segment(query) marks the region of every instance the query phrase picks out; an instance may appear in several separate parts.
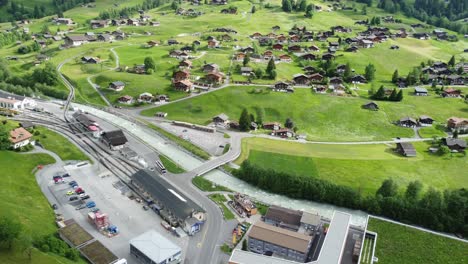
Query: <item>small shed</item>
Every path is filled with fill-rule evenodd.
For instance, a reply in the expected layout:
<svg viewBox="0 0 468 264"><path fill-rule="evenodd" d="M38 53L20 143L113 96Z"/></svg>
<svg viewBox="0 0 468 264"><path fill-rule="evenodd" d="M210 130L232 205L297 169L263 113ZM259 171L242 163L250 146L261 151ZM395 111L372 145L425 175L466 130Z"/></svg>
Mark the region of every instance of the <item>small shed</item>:
<svg viewBox="0 0 468 264"><path fill-rule="evenodd" d="M396 144L396 151L402 155L406 157L415 157L416 155L416 151L412 143L408 142L400 142Z"/></svg>

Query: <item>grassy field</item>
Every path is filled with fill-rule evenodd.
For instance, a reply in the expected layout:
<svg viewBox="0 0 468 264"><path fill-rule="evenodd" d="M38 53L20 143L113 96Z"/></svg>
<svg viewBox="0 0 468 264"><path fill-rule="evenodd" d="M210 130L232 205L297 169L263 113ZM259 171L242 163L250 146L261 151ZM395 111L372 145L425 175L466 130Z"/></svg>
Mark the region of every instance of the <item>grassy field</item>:
<svg viewBox="0 0 468 264"><path fill-rule="evenodd" d="M202 176L197 176L192 179L192 183L201 190L206 192L225 191L231 191L231 190L223 186L218 185L214 185L213 182L210 181L206 179Z"/></svg>
<svg viewBox="0 0 468 264"><path fill-rule="evenodd" d="M256 114L257 109L263 109L265 113L264 122L276 121L282 123L289 117L294 121L299 130L298 133L306 134L309 140L326 141L356 141L387 140L397 137L414 137L412 129L402 128L391 123L403 117L409 116L417 118L421 115L428 115L443 124L450 116L465 116L468 106L460 99L446 99L433 95L426 97L412 96L412 89L405 90L405 99L401 102L378 102L381 111L369 111L361 109L361 105L369 101L364 95L360 97L342 97L315 94L309 89L296 89L295 93L289 94L272 92L265 87L259 88L262 92L253 92L255 87L227 87L225 89L176 103L143 111L142 115L153 116L156 111L168 112L171 119L201 124L209 124L213 116L224 112L233 120L237 120L243 108L247 108L250 113ZM434 131L423 134L430 137Z"/></svg>
<svg viewBox="0 0 468 264"><path fill-rule="evenodd" d="M414 229L398 225L372 218L370 218L367 229L378 233L376 245L376 255L379 259L379 263L386 264L422 264L433 263L456 264L463 264L468 262L468 244L451 239L442 237Z"/></svg>
<svg viewBox="0 0 468 264"><path fill-rule="evenodd" d="M51 234L56 232L57 228L54 222L54 215L50 205L42 193L37 184L35 177L31 172L38 165L43 165L55 162L50 156L43 154L21 154L8 151L0 151L0 166L2 169L2 177L0 177L0 216L9 215L19 219L22 225L24 233L34 239L46 235ZM55 255L43 253L33 249L32 260L30 263L25 253L24 255L19 247L15 247L11 253L0 249L0 263L11 264L24 263L53 264L62 264L75 263L64 258ZM85 263L81 261L78 263Z"/></svg>
<svg viewBox="0 0 468 264"><path fill-rule="evenodd" d="M89 158L75 145L63 136L55 132L50 130L43 127L39 127L34 130L38 130L41 134L35 137L45 149L52 151L58 155L62 160L89 160Z"/></svg>
<svg viewBox="0 0 468 264"><path fill-rule="evenodd" d="M271 140L260 138L249 138L243 140L242 153L236 163L240 164L245 159L261 167L306 176L316 177L336 183L352 187L364 194L374 194L385 179L392 177L403 189L410 181L419 180L427 186L431 186L440 189L468 188L468 181L461 173L468 165L468 158L458 155L441 157L430 154L427 151L429 145L425 143L415 143L414 145L418 153L416 158L404 158L393 153L392 146L382 144L368 145L333 145L303 144Z"/></svg>
<svg viewBox="0 0 468 264"><path fill-rule="evenodd" d="M232 212L224 203L225 202L227 202L227 200L225 196L221 194L212 194L208 196L208 197L220 206L223 212L223 215L226 220L231 220L235 218L234 214Z"/></svg>
<svg viewBox="0 0 468 264"><path fill-rule="evenodd" d="M161 161L167 170L172 173L177 174L185 172L185 170L179 166L170 159L165 156L161 155L159 157Z"/></svg>

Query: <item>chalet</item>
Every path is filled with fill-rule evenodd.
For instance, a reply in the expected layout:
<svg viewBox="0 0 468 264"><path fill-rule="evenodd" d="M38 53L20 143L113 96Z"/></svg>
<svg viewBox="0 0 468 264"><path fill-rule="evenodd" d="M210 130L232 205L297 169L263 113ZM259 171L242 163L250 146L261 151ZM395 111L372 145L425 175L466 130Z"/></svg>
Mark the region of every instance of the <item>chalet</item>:
<svg viewBox="0 0 468 264"><path fill-rule="evenodd" d="M326 60L326 61L334 59L335 57L333 54L329 53L324 53L322 56L322 60Z"/></svg>
<svg viewBox="0 0 468 264"><path fill-rule="evenodd" d="M241 75L246 76L250 76L253 72L252 68L250 67L241 67Z"/></svg>
<svg viewBox="0 0 468 264"><path fill-rule="evenodd" d="M185 46L181 48L182 53L183 52L190 53L193 51L193 48L190 46Z"/></svg>
<svg viewBox="0 0 468 264"><path fill-rule="evenodd" d="M66 36L64 40L65 42L65 46L70 47L74 46L72 47L80 46L83 44L88 43L88 39L83 35L77 36L79 35L74 35L76 36Z"/></svg>
<svg viewBox="0 0 468 264"><path fill-rule="evenodd" d="M288 47L288 51L291 52L301 52L302 49L300 45L292 45Z"/></svg>
<svg viewBox="0 0 468 264"><path fill-rule="evenodd" d="M300 41L300 37L297 35L293 35L289 37L289 41L292 42L299 42Z"/></svg>
<svg viewBox="0 0 468 264"><path fill-rule="evenodd" d="M434 121L435 120L430 117L426 115L421 115L418 120L419 124L422 126L432 126L432 125Z"/></svg>
<svg viewBox="0 0 468 264"><path fill-rule="evenodd" d="M45 48L47 45L45 40L36 39L35 41L41 48Z"/></svg>
<svg viewBox="0 0 468 264"><path fill-rule="evenodd" d="M291 129L285 128L281 128L283 129L273 130L271 134L272 136L276 136L284 138L290 138L294 136L295 134Z"/></svg>
<svg viewBox="0 0 468 264"><path fill-rule="evenodd" d="M432 33L435 35L438 40L447 40L448 38L448 33L445 31L441 29L434 29Z"/></svg>
<svg viewBox="0 0 468 264"><path fill-rule="evenodd" d="M236 54L235 55L235 60L238 61L243 61L246 55L245 53L241 52Z"/></svg>
<svg viewBox="0 0 468 264"><path fill-rule="evenodd" d="M427 33L413 33L413 37L417 39L423 40L427 40L430 39L430 35Z"/></svg>
<svg viewBox="0 0 468 264"><path fill-rule="evenodd" d="M416 127L418 124L418 122L414 119L410 117L403 117L405 118L401 118L398 122L398 123L400 126L409 127Z"/></svg>
<svg viewBox="0 0 468 264"><path fill-rule="evenodd" d="M192 62L189 60L185 60L187 59L180 61L179 64L179 68L184 69L188 69L192 68Z"/></svg>
<svg viewBox="0 0 468 264"><path fill-rule="evenodd" d="M306 75L302 74L296 74L293 76L293 80L295 84L300 85L308 85L310 81L308 77Z"/></svg>
<svg viewBox="0 0 468 264"><path fill-rule="evenodd" d="M221 36L221 40L224 41L229 42L233 40L233 39L230 35L226 34L225 34Z"/></svg>
<svg viewBox="0 0 468 264"><path fill-rule="evenodd" d="M167 41L168 45L176 45L180 43L176 40L174 39L170 39Z"/></svg>
<svg viewBox="0 0 468 264"><path fill-rule="evenodd" d="M214 72L219 71L219 66L217 64L211 63L210 64L206 64L202 67L203 71L203 72L207 73L210 72Z"/></svg>
<svg viewBox="0 0 468 264"><path fill-rule="evenodd" d="M346 28L340 25L336 26L335 26L331 28L332 31L340 33L348 33L353 31L349 28Z"/></svg>
<svg viewBox="0 0 468 264"><path fill-rule="evenodd" d="M258 38L258 39L260 46L269 46L271 43L271 39L268 37L262 37Z"/></svg>
<svg viewBox="0 0 468 264"><path fill-rule="evenodd" d="M399 46L397 45L393 45L389 48L393 50L398 50L399 48Z"/></svg>
<svg viewBox="0 0 468 264"><path fill-rule="evenodd" d="M127 104L129 105L133 103L134 101L133 97L129 95L125 95L123 96L122 96L118 98L118 102L122 104Z"/></svg>
<svg viewBox="0 0 468 264"><path fill-rule="evenodd" d="M193 89L193 85L191 81L189 80L183 80L181 81L177 81L173 83L175 90L180 91L188 92L192 90Z"/></svg>
<svg viewBox="0 0 468 264"><path fill-rule="evenodd" d="M313 52L319 52L320 50L317 46L313 45L308 48L308 49Z"/></svg>
<svg viewBox="0 0 468 264"><path fill-rule="evenodd" d="M273 52L269 50L267 50L263 53L263 57L265 60L269 60L274 57Z"/></svg>
<svg viewBox="0 0 468 264"><path fill-rule="evenodd" d="M451 85L464 85L465 83L465 78L463 76L457 75L450 75L446 77L446 79L450 86Z"/></svg>
<svg viewBox="0 0 468 264"><path fill-rule="evenodd" d="M153 47L161 45L160 44L160 42L156 40L151 40L147 42L147 46L149 47Z"/></svg>
<svg viewBox="0 0 468 264"><path fill-rule="evenodd" d="M169 96L162 94L163 95L159 95L155 96L157 101L162 102L168 102L170 100L169 97Z"/></svg>
<svg viewBox="0 0 468 264"><path fill-rule="evenodd" d="M243 48L241 51L244 53L254 53L255 52L254 48L250 47L245 47L247 48Z"/></svg>
<svg viewBox="0 0 468 264"><path fill-rule="evenodd" d="M367 103L363 105L362 104L362 108L371 110L376 111L380 108L379 107L377 103L373 102L369 102Z"/></svg>
<svg viewBox="0 0 468 264"><path fill-rule="evenodd" d="M126 20L128 21L126 22L128 26L139 26L139 20L135 19L130 19L132 18Z"/></svg>
<svg viewBox="0 0 468 264"><path fill-rule="evenodd" d="M56 18L53 20L56 24L69 25L73 25L74 23L72 19L70 18Z"/></svg>
<svg viewBox="0 0 468 264"><path fill-rule="evenodd" d="M281 34L282 35L277 36L277 38L276 38L278 42L278 43L283 44L287 43L287 37Z"/></svg>
<svg viewBox="0 0 468 264"><path fill-rule="evenodd" d="M321 74L317 73L315 73L309 76L309 78L310 82L315 83L320 83L322 82L324 78Z"/></svg>
<svg viewBox="0 0 468 264"><path fill-rule="evenodd" d="M47 61L51 58L50 57L44 54L38 54L36 57L38 61Z"/></svg>
<svg viewBox="0 0 468 264"><path fill-rule="evenodd" d="M415 157L416 155L416 151L412 143L408 142L401 142L396 144L396 152L397 152L406 157Z"/></svg>
<svg viewBox="0 0 468 264"><path fill-rule="evenodd" d="M201 42L197 40L193 41L192 44L196 46L200 46L201 44Z"/></svg>
<svg viewBox="0 0 468 264"><path fill-rule="evenodd" d="M256 32L252 34L251 37L251 38L256 39L260 38L261 36L262 38L262 34L258 32Z"/></svg>
<svg viewBox="0 0 468 264"><path fill-rule="evenodd" d="M90 23L91 28L94 29L107 27L109 25L109 21L107 20L91 20Z"/></svg>
<svg viewBox="0 0 468 264"><path fill-rule="evenodd" d="M152 18L148 15L140 14L140 21L146 22L150 20Z"/></svg>
<svg viewBox="0 0 468 264"><path fill-rule="evenodd" d="M122 91L125 87L125 83L121 81L116 81L109 83L109 87L108 88L113 90L116 91Z"/></svg>
<svg viewBox="0 0 468 264"><path fill-rule="evenodd" d="M427 96L428 94L428 92L426 88L420 87L415 87L414 92L415 95L418 96Z"/></svg>
<svg viewBox="0 0 468 264"><path fill-rule="evenodd" d="M268 123L263 123L263 128L269 130L276 130L281 129L281 124L277 122L266 122Z"/></svg>
<svg viewBox="0 0 468 264"><path fill-rule="evenodd" d="M370 48L374 47L374 42L369 40L363 39L362 39L357 42L358 47L363 48Z"/></svg>
<svg viewBox="0 0 468 264"><path fill-rule="evenodd" d="M227 4L227 0L211 0L211 4L214 5L225 5Z"/></svg>
<svg viewBox="0 0 468 264"><path fill-rule="evenodd" d="M452 151L457 152L461 152L465 151L466 147L467 147L467 143L464 139L452 138L447 138L443 139L444 144Z"/></svg>
<svg viewBox="0 0 468 264"><path fill-rule="evenodd" d="M276 83L271 87L273 91L282 92L294 92L294 88L288 83L281 81Z"/></svg>
<svg viewBox="0 0 468 264"><path fill-rule="evenodd" d="M216 124L217 125L227 125L229 122L229 118L226 114L222 113L212 118L212 122Z"/></svg>
<svg viewBox="0 0 468 264"><path fill-rule="evenodd" d="M359 39L357 38L348 38L350 37L347 38L343 41L346 41L344 42L350 45L353 45L358 43Z"/></svg>
<svg viewBox="0 0 468 264"><path fill-rule="evenodd" d="M316 60L317 58L318 57L314 54L310 53L305 53L307 54L302 55L300 58L304 60Z"/></svg>
<svg viewBox="0 0 468 264"><path fill-rule="evenodd" d="M96 64L100 62L100 59L96 57L82 57L81 60L82 63L92 64Z"/></svg>
<svg viewBox="0 0 468 264"><path fill-rule="evenodd" d="M239 129L240 127L239 123L234 121L230 121L229 124L229 128L234 129Z"/></svg>
<svg viewBox="0 0 468 264"><path fill-rule="evenodd" d="M350 82L355 83L367 83L367 81L365 77L361 75L354 75L354 76L350 78Z"/></svg>
<svg viewBox="0 0 468 264"><path fill-rule="evenodd" d="M346 64L339 64L336 68L336 73L340 74L340 75L344 73L346 69Z"/></svg>
<svg viewBox="0 0 468 264"><path fill-rule="evenodd" d="M356 46L351 46L346 49L344 50L347 52L356 52L360 49Z"/></svg>
<svg viewBox="0 0 468 264"><path fill-rule="evenodd" d="M101 137L101 141L105 144L112 150L118 150L123 148L124 146L128 141L124 134L122 130L114 130L116 131L111 131L103 132Z"/></svg>
<svg viewBox="0 0 468 264"><path fill-rule="evenodd" d="M311 66L307 66L303 68L303 72L304 71L308 74L316 73L318 71L315 67Z"/></svg>
<svg viewBox="0 0 468 264"><path fill-rule="evenodd" d="M453 131L464 132L468 132L468 118L467 118L452 117L447 120L447 126L453 133Z"/></svg>
<svg viewBox="0 0 468 264"><path fill-rule="evenodd" d="M179 50L173 50L169 52L169 56L173 58L179 58L182 52Z"/></svg>
<svg viewBox="0 0 468 264"><path fill-rule="evenodd" d="M224 76L224 74L220 72L211 72L205 75L205 80L210 83L213 83L218 84L222 83Z"/></svg>
<svg viewBox="0 0 468 264"><path fill-rule="evenodd" d="M184 69L183 70L179 70L173 73L173 79L175 82L189 79L190 77L190 72L188 70Z"/></svg>
<svg viewBox="0 0 468 264"><path fill-rule="evenodd" d="M441 95L443 96L441 97L455 97L457 98L461 96L461 90L457 90L452 88L448 88L444 90Z"/></svg>
<svg viewBox="0 0 468 264"><path fill-rule="evenodd" d="M323 85L314 85L313 88L313 90L317 93L325 94L327 91L327 87Z"/></svg>
<svg viewBox="0 0 468 264"><path fill-rule="evenodd" d="M109 34L99 34L97 37L97 41L108 42L112 41L114 38L114 36Z"/></svg>
<svg viewBox="0 0 468 264"><path fill-rule="evenodd" d="M211 39L213 40L209 40L208 43L208 48L218 48L220 43L215 39Z"/></svg>
<svg viewBox="0 0 468 264"><path fill-rule="evenodd" d="M343 82L342 78L338 77L333 77L329 79L329 84L333 86L342 85L343 83Z"/></svg>
<svg viewBox="0 0 468 264"><path fill-rule="evenodd" d="M156 26L160 26L160 22L158 21L151 21L150 20L149 25L155 27Z"/></svg>
<svg viewBox="0 0 468 264"><path fill-rule="evenodd" d="M131 71L137 74L144 74L146 73L146 69L144 64L140 64L142 65L135 65L132 69Z"/></svg>
<svg viewBox="0 0 468 264"><path fill-rule="evenodd" d="M280 30L280 26L276 25L272 27L272 30L275 31Z"/></svg>
<svg viewBox="0 0 468 264"><path fill-rule="evenodd" d="M286 54L283 54L279 56L280 61L283 62L292 62L292 60L291 56L290 56Z"/></svg>
<svg viewBox="0 0 468 264"><path fill-rule="evenodd" d="M405 30L400 30L400 31L396 33L396 37L399 38L405 38L409 35L408 34Z"/></svg>
<svg viewBox="0 0 468 264"><path fill-rule="evenodd" d="M149 103L153 102L154 98L154 97L151 93L145 92L141 94L140 94L137 100L138 102Z"/></svg>
<svg viewBox="0 0 468 264"><path fill-rule="evenodd" d="M19 127L10 131L10 135L9 140L11 143L11 148L16 149L26 146L30 144L33 145L35 141L32 141L33 135L23 127Z"/></svg>
<svg viewBox="0 0 468 264"><path fill-rule="evenodd" d="M283 45L279 43L272 45L272 49L275 50L283 50Z"/></svg>
<svg viewBox="0 0 468 264"><path fill-rule="evenodd" d="M419 23L415 24L411 24L411 27L414 28L424 28L424 25Z"/></svg>

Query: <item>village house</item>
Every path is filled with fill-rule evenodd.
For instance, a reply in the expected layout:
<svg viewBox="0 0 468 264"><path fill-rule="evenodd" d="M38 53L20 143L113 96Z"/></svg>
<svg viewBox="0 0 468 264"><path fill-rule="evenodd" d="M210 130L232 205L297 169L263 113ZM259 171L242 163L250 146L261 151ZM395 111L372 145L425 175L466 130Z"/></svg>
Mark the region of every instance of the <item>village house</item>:
<svg viewBox="0 0 468 264"><path fill-rule="evenodd" d="M160 44L160 42L156 40L151 40L147 42L147 46L149 47L153 47L161 45Z"/></svg>
<svg viewBox="0 0 468 264"><path fill-rule="evenodd" d="M88 39L86 36L82 35L75 35L73 36L66 36L64 40L65 44L65 46L69 47L73 47L80 46L86 43L88 43Z"/></svg>
<svg viewBox="0 0 468 264"><path fill-rule="evenodd" d="M283 129L273 130L271 134L272 136L276 136L284 138L289 138L294 137L295 134L291 129L287 128L281 128Z"/></svg>
<svg viewBox="0 0 468 264"><path fill-rule="evenodd" d="M0 97L0 108L4 108L14 110L18 110L23 109L22 102L13 98L6 98Z"/></svg>
<svg viewBox="0 0 468 264"><path fill-rule="evenodd" d="M317 58L318 57L314 54L310 53L305 53L307 54L303 54L300 58L304 60L316 60Z"/></svg>
<svg viewBox="0 0 468 264"><path fill-rule="evenodd" d="M325 94L327 91L327 87L323 85L315 85L314 84L313 89L315 92L316 93Z"/></svg>
<svg viewBox="0 0 468 264"><path fill-rule="evenodd" d="M256 32L252 34L251 37L251 38L256 39L260 38L261 36L262 38L262 34L258 32Z"/></svg>
<svg viewBox="0 0 468 264"><path fill-rule="evenodd" d="M179 70L175 72L174 71L173 77L173 81L175 82L189 79L190 77L190 72L188 70L184 69L180 70Z"/></svg>
<svg viewBox="0 0 468 264"><path fill-rule="evenodd" d="M102 142L106 145L112 150L118 150L123 148L128 141L124 134L122 130L115 130L113 131L109 131L103 132L101 138L101 142Z"/></svg>
<svg viewBox="0 0 468 264"><path fill-rule="evenodd" d="M362 104L362 108L370 110L377 111L379 108L378 104L374 102L369 102L367 103L363 105Z"/></svg>
<svg viewBox="0 0 468 264"><path fill-rule="evenodd" d="M30 144L34 146L34 142L32 139L33 135L24 128L23 127L19 127L10 131L10 135L9 139L11 143L11 148L16 149L23 147Z"/></svg>
<svg viewBox="0 0 468 264"><path fill-rule="evenodd" d="M222 113L212 118L212 122L216 125L225 125L229 124L229 118L226 114Z"/></svg>
<svg viewBox="0 0 468 264"><path fill-rule="evenodd" d="M140 23L138 19L134 19L130 18L128 19L127 20L127 25L130 26L139 26L139 22Z"/></svg>
<svg viewBox="0 0 468 264"><path fill-rule="evenodd" d="M275 50L283 50L283 45L279 43L272 45L272 49Z"/></svg>
<svg viewBox="0 0 468 264"><path fill-rule="evenodd" d="M157 101L162 102L169 102L170 99L168 98L170 97L164 94L161 95L156 95L155 97Z"/></svg>
<svg viewBox="0 0 468 264"><path fill-rule="evenodd" d="M82 63L92 64L96 64L100 62L100 59L96 57L82 57L81 60Z"/></svg>
<svg viewBox="0 0 468 264"><path fill-rule="evenodd" d="M286 44L287 42L287 37L282 34L278 36L277 35L276 41L277 39L278 44Z"/></svg>
<svg viewBox="0 0 468 264"><path fill-rule="evenodd" d="M416 151L412 143L408 142L401 142L396 144L396 152L397 152L406 157L415 157L416 155Z"/></svg>
<svg viewBox="0 0 468 264"><path fill-rule="evenodd" d="M326 61L334 59L335 57L333 54L329 53L324 53L322 56L322 60L325 60Z"/></svg>
<svg viewBox="0 0 468 264"><path fill-rule="evenodd" d="M310 51L315 52L319 52L320 50L316 45L312 45L307 49Z"/></svg>
<svg viewBox="0 0 468 264"><path fill-rule="evenodd" d="M418 123L414 118L408 117L403 117L405 118L401 118L398 122L399 125L405 127L415 127L419 124Z"/></svg>
<svg viewBox="0 0 468 264"><path fill-rule="evenodd" d="M246 76L250 76L253 72L252 68L250 67L241 67L241 75Z"/></svg>
<svg viewBox="0 0 468 264"><path fill-rule="evenodd" d="M217 64L211 63L210 64L206 64L202 67L203 71L203 72L207 73L210 72L214 72L219 71L219 66Z"/></svg>
<svg viewBox="0 0 468 264"><path fill-rule="evenodd" d="M125 95L118 98L118 103L125 104L129 105L133 103L134 101L133 97L129 95Z"/></svg>
<svg viewBox="0 0 468 264"><path fill-rule="evenodd" d="M281 124L278 122L266 122L268 123L263 123L263 128L269 130L276 130L281 129Z"/></svg>
<svg viewBox="0 0 468 264"><path fill-rule="evenodd" d="M356 46L351 46L346 49L344 50L347 52L356 52L360 49Z"/></svg>
<svg viewBox="0 0 468 264"><path fill-rule="evenodd" d="M167 41L168 45L176 45L180 43L176 40L174 39L170 39Z"/></svg>
<svg viewBox="0 0 468 264"><path fill-rule="evenodd" d="M415 87L414 92L415 95L418 96L427 96L428 94L428 92L426 88L420 87Z"/></svg>
<svg viewBox="0 0 468 264"><path fill-rule="evenodd" d="M97 37L97 41L108 42L110 42L114 40L114 36L109 34L99 34Z"/></svg>
<svg viewBox="0 0 468 264"><path fill-rule="evenodd" d="M468 118L467 118L452 117L447 120L447 128L451 130L452 132L456 131L459 132L464 133L468 132Z"/></svg>
<svg viewBox="0 0 468 264"><path fill-rule="evenodd" d="M218 48L220 43L218 43L220 42L214 39L210 40L208 42L208 48Z"/></svg>
<svg viewBox="0 0 468 264"><path fill-rule="evenodd" d="M292 45L288 47L288 51L291 52L301 52L302 49L300 45Z"/></svg>
<svg viewBox="0 0 468 264"><path fill-rule="evenodd" d="M464 85L465 83L465 78L463 76L457 75L450 75L446 77L446 79L449 85Z"/></svg>
<svg viewBox="0 0 468 264"><path fill-rule="evenodd" d="M242 62L246 56L246 54L242 52L238 52L240 53L236 53L235 56L235 60L239 62Z"/></svg>
<svg viewBox="0 0 468 264"><path fill-rule="evenodd" d="M432 126L432 125L434 121L435 120L430 117L426 115L421 115L418 120L419 124L420 125L424 127L427 126Z"/></svg>
<svg viewBox="0 0 468 264"><path fill-rule="evenodd" d="M342 78L338 77L333 77L329 79L329 84L332 86L338 86L343 84L343 82Z"/></svg>
<svg viewBox="0 0 468 264"><path fill-rule="evenodd" d="M461 97L461 90L459 90L451 88L448 88L446 89L441 93L442 97L451 97L456 98Z"/></svg>
<svg viewBox="0 0 468 264"><path fill-rule="evenodd" d="M417 39L423 40L427 40L430 39L430 35L427 33L413 33L413 37Z"/></svg>
<svg viewBox="0 0 468 264"><path fill-rule="evenodd" d="M265 60L269 60L273 58L273 56L274 56L272 51L268 50L267 50L263 53L263 57Z"/></svg>
<svg viewBox="0 0 468 264"><path fill-rule="evenodd" d="M138 102L147 103L152 103L154 99L154 97L151 93L145 92L141 94L140 94L137 100Z"/></svg>
<svg viewBox="0 0 468 264"><path fill-rule="evenodd" d="M315 74L311 74L309 77L310 82L315 83L320 83L322 82L324 77L320 74L318 73L313 73Z"/></svg>
<svg viewBox="0 0 468 264"><path fill-rule="evenodd" d="M255 52L254 48L250 47L245 47L247 48L244 48L241 50L242 52L247 54L248 53L254 53Z"/></svg>
<svg viewBox="0 0 468 264"><path fill-rule="evenodd" d="M369 40L363 39L362 39L357 42L358 47L363 48L370 48L374 47L374 42Z"/></svg>
<svg viewBox="0 0 468 264"><path fill-rule="evenodd" d="M121 91L125 88L125 83L121 81L115 81L110 83L109 84L109 89L111 89L118 92Z"/></svg>
<svg viewBox="0 0 468 264"><path fill-rule="evenodd" d="M445 138L444 137L443 142L452 152L461 152L465 151L466 147L467 147L467 143L464 139L452 138Z"/></svg>
<svg viewBox="0 0 468 264"><path fill-rule="evenodd" d="M146 73L146 69L144 64L140 64L142 65L135 65L132 69L131 71L137 74L144 74Z"/></svg>
<svg viewBox="0 0 468 264"><path fill-rule="evenodd" d="M174 89L177 91L189 92L189 91L193 90L193 83L189 80L181 80L183 81L178 81L174 82Z"/></svg>
<svg viewBox="0 0 468 264"><path fill-rule="evenodd" d="M281 81L276 83L271 87L273 91L280 92L294 92L294 89L289 83Z"/></svg>
<svg viewBox="0 0 468 264"><path fill-rule="evenodd" d="M219 84L223 82L224 74L220 72L211 72L207 74L206 74L204 78L208 83Z"/></svg>
<svg viewBox="0 0 468 264"><path fill-rule="evenodd" d="M304 85L304 86L309 84L310 80L309 80L308 76L307 76L303 74L297 74L293 75L293 80L296 85Z"/></svg>
<svg viewBox="0 0 468 264"><path fill-rule="evenodd" d="M92 29L103 28L107 27L109 24L109 20L91 20L90 23L90 25Z"/></svg>
<svg viewBox="0 0 468 264"><path fill-rule="evenodd" d="M283 62L288 62L286 63L292 62L292 60L291 56L287 55L288 54L283 54L279 56L280 61Z"/></svg>
<svg viewBox="0 0 468 264"><path fill-rule="evenodd" d="M69 26L70 25L74 25L74 21L70 18L56 18L53 20L57 25L62 24L60 25L65 25Z"/></svg>
<svg viewBox="0 0 468 264"><path fill-rule="evenodd" d="M307 66L303 68L303 72L304 71L308 74L312 74L317 72L318 71L315 67L311 66Z"/></svg>
<svg viewBox="0 0 468 264"><path fill-rule="evenodd" d="M192 68L192 62L189 60L185 59L179 62L179 68L182 69L188 69Z"/></svg>
<svg viewBox="0 0 468 264"><path fill-rule="evenodd" d="M367 81L365 77L361 75L355 75L350 78L350 82L355 83L367 83Z"/></svg>

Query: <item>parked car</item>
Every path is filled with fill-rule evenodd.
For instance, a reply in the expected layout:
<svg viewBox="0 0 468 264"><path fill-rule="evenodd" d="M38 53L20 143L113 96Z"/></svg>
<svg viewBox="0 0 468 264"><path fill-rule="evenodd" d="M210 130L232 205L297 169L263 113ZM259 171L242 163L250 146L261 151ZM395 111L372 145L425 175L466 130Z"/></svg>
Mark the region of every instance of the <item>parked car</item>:
<svg viewBox="0 0 468 264"><path fill-rule="evenodd" d="M70 196L70 195L74 195L76 193L73 191L68 191L66 194Z"/></svg>
<svg viewBox="0 0 468 264"><path fill-rule="evenodd" d="M70 196L69 199L69 201L74 201L79 199L79 197L75 195L74 196Z"/></svg>
<svg viewBox="0 0 468 264"><path fill-rule="evenodd" d="M52 207L55 211L56 210L58 209L58 206L55 204L53 204Z"/></svg>
<svg viewBox="0 0 468 264"><path fill-rule="evenodd" d="M94 201L90 201L86 203L86 207L88 208L92 208L96 206L96 203Z"/></svg>
<svg viewBox="0 0 468 264"><path fill-rule="evenodd" d="M74 180L70 182L69 183L70 186L77 184L78 183Z"/></svg>
<svg viewBox="0 0 468 264"><path fill-rule="evenodd" d="M143 205L143 209L146 211L150 209L149 208L147 205Z"/></svg>
<svg viewBox="0 0 468 264"><path fill-rule="evenodd" d="M86 194L85 195L81 197L80 195L80 199L83 201L90 198L90 196Z"/></svg>
<svg viewBox="0 0 468 264"><path fill-rule="evenodd" d="M86 208L86 204L83 204L78 206L74 209L76 210L80 210Z"/></svg>
<svg viewBox="0 0 468 264"><path fill-rule="evenodd" d="M66 173L61 176L63 177L70 177L72 176L68 173Z"/></svg>
<svg viewBox="0 0 468 264"><path fill-rule="evenodd" d="M100 209L96 207L94 208L93 208L89 211L92 212L96 212L100 211Z"/></svg>
<svg viewBox="0 0 468 264"><path fill-rule="evenodd" d="M85 192L84 191L81 187L79 187L75 189L75 193L77 194L81 194Z"/></svg>

